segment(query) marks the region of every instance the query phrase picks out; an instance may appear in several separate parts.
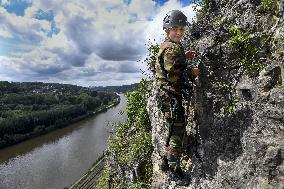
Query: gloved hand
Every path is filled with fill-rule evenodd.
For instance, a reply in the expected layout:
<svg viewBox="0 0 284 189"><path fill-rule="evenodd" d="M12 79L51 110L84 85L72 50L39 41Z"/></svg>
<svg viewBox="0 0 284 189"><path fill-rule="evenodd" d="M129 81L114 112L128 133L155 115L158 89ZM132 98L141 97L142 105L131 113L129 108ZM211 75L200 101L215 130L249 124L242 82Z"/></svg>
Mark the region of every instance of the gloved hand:
<svg viewBox="0 0 284 189"><path fill-rule="evenodd" d="M196 52L191 50L189 50L185 52L186 59L187 58L191 58L192 59L196 57Z"/></svg>

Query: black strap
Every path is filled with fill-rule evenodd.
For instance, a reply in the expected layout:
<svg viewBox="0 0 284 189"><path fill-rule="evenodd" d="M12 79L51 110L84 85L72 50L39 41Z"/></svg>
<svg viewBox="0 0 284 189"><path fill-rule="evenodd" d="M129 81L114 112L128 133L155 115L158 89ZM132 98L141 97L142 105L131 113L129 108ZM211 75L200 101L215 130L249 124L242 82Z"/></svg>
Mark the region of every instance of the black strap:
<svg viewBox="0 0 284 189"><path fill-rule="evenodd" d="M159 57L158 58L158 62L160 65L160 66L162 73L165 77L167 79L168 72L167 71L166 69L165 71L164 64L164 54L166 49L168 49L168 47L164 49L163 50Z"/></svg>

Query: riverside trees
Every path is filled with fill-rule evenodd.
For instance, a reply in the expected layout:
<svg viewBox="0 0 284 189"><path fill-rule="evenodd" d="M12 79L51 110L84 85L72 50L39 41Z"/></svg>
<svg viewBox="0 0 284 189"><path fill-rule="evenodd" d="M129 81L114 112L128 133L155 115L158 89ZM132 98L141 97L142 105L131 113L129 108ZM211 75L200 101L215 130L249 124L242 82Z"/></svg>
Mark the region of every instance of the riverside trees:
<svg viewBox="0 0 284 189"><path fill-rule="evenodd" d="M67 125L80 117L89 115L103 106L111 103L117 98L117 94L109 93L97 92L85 87L81 87L73 85L34 82L26 83L11 83L4 81L0 81L0 147L15 143L32 135L44 133L55 128L62 127Z"/></svg>

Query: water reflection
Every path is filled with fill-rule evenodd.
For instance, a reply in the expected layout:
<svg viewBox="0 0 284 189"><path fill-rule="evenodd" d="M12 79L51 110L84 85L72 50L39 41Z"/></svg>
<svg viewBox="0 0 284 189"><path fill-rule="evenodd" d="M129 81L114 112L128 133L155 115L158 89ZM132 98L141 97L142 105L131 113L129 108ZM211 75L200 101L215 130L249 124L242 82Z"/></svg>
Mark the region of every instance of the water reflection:
<svg viewBox="0 0 284 189"><path fill-rule="evenodd" d="M82 175L94 162L103 152L107 144L107 139L114 123L123 122L126 120L125 114L120 114L121 111L125 109L126 101L124 95L121 95L121 101L119 105L110 109L107 111L96 116L77 123L67 127L52 132L47 134L4 149L0 151L0 189L17 188L52 188L52 189L68 187Z"/></svg>

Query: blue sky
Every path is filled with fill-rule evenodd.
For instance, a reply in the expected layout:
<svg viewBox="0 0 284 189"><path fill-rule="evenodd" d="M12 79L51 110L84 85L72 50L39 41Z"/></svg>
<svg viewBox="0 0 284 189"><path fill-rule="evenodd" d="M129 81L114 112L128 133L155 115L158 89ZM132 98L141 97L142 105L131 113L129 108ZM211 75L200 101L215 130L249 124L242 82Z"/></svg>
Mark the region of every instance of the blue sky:
<svg viewBox="0 0 284 189"><path fill-rule="evenodd" d="M9 0L11 1L7 1L7 3L2 5L9 13L14 13L19 16L24 16L24 11L27 7L32 6L32 3L26 1L18 0Z"/></svg>
<svg viewBox="0 0 284 189"><path fill-rule="evenodd" d="M157 1L147 0L143 1L139 0L119 0L115 1L107 0L59 0L55 1L37 0L0 0L0 80L17 81L35 81L69 83L85 86L112 85L130 84L138 81L142 78L141 70L146 70L146 65L138 61L144 59L147 52L145 44L150 40L163 41L162 20L168 11L175 9L180 9L190 18L194 16L191 1L181 0L161 0Z"/></svg>
<svg viewBox="0 0 284 189"><path fill-rule="evenodd" d="M180 2L182 6L189 6L187 5L191 4L192 1L190 0L181 0ZM160 4L160 5L164 5L165 3L169 1L170 0L157 0L156 2Z"/></svg>

